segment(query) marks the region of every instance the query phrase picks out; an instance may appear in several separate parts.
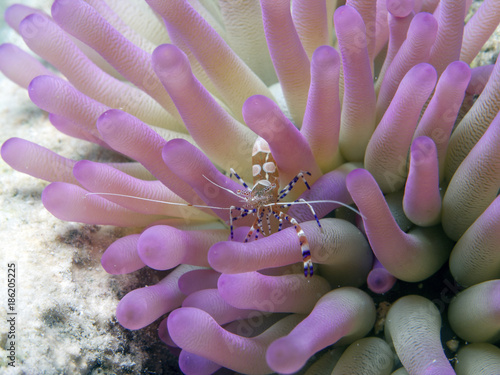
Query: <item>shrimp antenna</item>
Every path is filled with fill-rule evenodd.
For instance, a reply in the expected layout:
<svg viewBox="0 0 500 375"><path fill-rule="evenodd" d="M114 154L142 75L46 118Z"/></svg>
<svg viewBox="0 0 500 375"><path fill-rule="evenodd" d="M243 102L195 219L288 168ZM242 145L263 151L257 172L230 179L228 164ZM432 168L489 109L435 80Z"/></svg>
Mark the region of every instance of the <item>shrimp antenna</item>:
<svg viewBox="0 0 500 375"><path fill-rule="evenodd" d="M204 175L202 175L205 179L214 185L220 188L221 189L226 191L234 195L239 198L241 198L242 197L233 191L218 184L211 180L207 177Z"/></svg>
<svg viewBox="0 0 500 375"><path fill-rule="evenodd" d="M316 200L310 201L300 200L298 201L290 202L286 202L284 205L288 206L302 204L307 204L309 207L311 203L312 204L325 203L330 203L337 204L346 208L354 212L359 215L364 219L366 219L366 218L361 212L354 208L349 205L339 201L333 200ZM271 206L274 204L267 204L264 206Z"/></svg>
<svg viewBox="0 0 500 375"><path fill-rule="evenodd" d="M200 208L206 208L224 210L230 210L230 208L204 205L199 205L187 203L171 202L158 200L147 198L134 196L115 193L101 193L91 192L84 195L87 196L91 195L108 196L112 196L128 198L145 201L164 204L168 205L181 206L193 207Z"/></svg>

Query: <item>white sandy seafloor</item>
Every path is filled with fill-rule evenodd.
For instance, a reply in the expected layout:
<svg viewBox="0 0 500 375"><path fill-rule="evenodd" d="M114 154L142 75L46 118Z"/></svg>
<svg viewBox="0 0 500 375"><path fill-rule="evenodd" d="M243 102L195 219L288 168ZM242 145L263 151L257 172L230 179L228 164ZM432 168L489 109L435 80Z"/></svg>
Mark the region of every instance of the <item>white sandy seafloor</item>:
<svg viewBox="0 0 500 375"><path fill-rule="evenodd" d="M120 327L115 318L115 308L120 298L129 291L157 281L158 275L139 271L135 275L111 276L101 268L100 256L111 242L131 231L112 227L100 227L60 221L45 210L41 202L41 193L47 183L13 170L0 158L0 374L176 374L179 370L157 335L157 323L148 329L130 331ZM46 114L31 103L26 91L0 75L0 144L11 137L20 137L42 145L62 155L73 159L108 160L112 154L86 142L76 140L61 134L52 127ZM16 286L15 291L15 367L9 366L9 324L7 320L8 297L7 292L7 268L9 263L15 263ZM0 41L21 44L19 36L7 29L3 21L3 12L6 6L15 1L0 1L2 20L0 24ZM16 2L49 10L51 1L29 0Z"/></svg>

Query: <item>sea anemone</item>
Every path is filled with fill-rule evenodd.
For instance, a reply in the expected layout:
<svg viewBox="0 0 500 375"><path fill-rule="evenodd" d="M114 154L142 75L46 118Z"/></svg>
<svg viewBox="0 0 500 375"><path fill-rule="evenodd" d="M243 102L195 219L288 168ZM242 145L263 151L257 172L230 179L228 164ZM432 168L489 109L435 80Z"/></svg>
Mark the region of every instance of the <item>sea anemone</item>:
<svg viewBox="0 0 500 375"><path fill-rule="evenodd" d="M161 318L158 334L168 346L180 348L179 365L185 374L210 374L222 367L244 374L293 373L308 365L308 373L388 374L402 365L410 374L454 374L452 364L441 342L453 338L479 344L459 351L461 368L471 368L488 356L498 359L498 319L500 309L500 199L498 193L500 186L500 63L472 68L471 63L499 22L499 1L485 0L464 27L467 1L348 1L346 6L327 1L283 0L235 1L150 0L133 2L93 0L55 0L50 15L18 4L9 7L4 18L34 52L54 67L55 71L12 44L0 45L0 71L27 90L33 103L49 113L50 122L61 132L122 154L128 161L115 163L67 159L41 146L15 137L3 143L1 156L12 168L50 182L41 195L44 206L59 219L90 224L144 228L141 233L118 238L102 255L102 267L111 274L128 274L145 267L169 272L159 283L129 292L117 305L116 316L121 325L131 330L142 329ZM278 167L280 187L292 186L288 195L290 223L264 223L262 233L247 237L254 207L242 203L244 187L229 174L233 169L251 186L253 145L264 138ZM300 271L306 240L315 266L313 278L306 278ZM439 335L449 303L449 333ZM394 304L386 313L382 312L386 302ZM447 291L457 295L451 303ZM340 203L358 208L349 210Z"/></svg>

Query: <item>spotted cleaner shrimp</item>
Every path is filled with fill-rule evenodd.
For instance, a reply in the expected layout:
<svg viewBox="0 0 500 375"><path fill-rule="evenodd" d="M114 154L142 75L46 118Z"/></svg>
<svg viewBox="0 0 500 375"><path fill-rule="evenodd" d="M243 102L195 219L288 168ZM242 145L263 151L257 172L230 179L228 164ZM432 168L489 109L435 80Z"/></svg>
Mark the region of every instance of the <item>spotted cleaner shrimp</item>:
<svg viewBox="0 0 500 375"><path fill-rule="evenodd" d="M248 242L253 236L256 241L261 233L265 237L264 224L265 219L268 234L272 234L271 223L271 218L275 218L278 222L278 232L282 230L284 221L288 222L295 228L298 238L302 254L304 277L312 277L314 273L310 249L307 237L296 219L284 212L283 210L293 205L304 204L308 206L314 217L319 228L321 229L321 224L312 206L316 203L334 203L345 207L362 216L360 212L346 204L335 200L328 200L306 201L302 198L292 202L282 202L298 181L302 180L306 187L311 189L305 177L312 174L306 171L300 171L281 191L279 184L279 170L268 144L263 138L258 137L254 144L252 152L252 165L253 185L251 189L232 167L230 173L235 176L244 189L240 189L235 192L230 189L219 185L204 176L209 182L221 189L233 194L241 200L242 206L219 207L207 205L161 201L145 198L112 193L87 193L91 195L118 196L166 204L223 210L229 210L230 239L234 240L234 221L241 219L249 215L255 215L255 219L243 242ZM238 211L237 215L233 216L234 211Z"/></svg>

